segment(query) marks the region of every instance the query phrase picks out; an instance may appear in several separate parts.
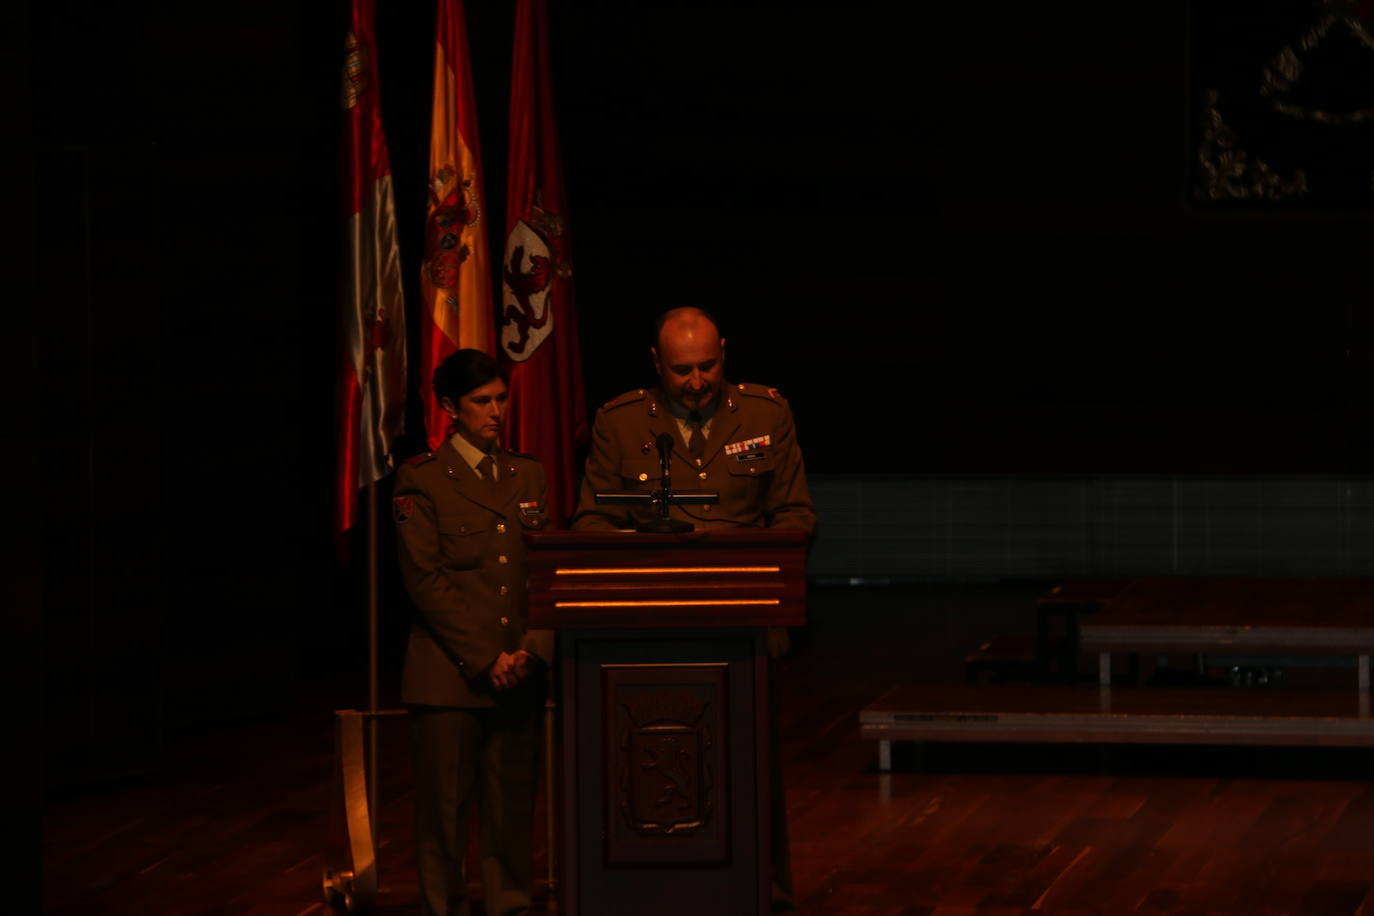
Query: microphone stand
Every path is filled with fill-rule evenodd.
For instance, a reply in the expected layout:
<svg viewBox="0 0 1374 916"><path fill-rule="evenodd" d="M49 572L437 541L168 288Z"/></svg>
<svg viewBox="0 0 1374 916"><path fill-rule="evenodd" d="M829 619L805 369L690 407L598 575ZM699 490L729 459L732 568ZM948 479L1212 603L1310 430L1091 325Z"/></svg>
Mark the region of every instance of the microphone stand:
<svg viewBox="0 0 1374 916"><path fill-rule="evenodd" d="M719 503L719 491L693 490L673 491L671 484L671 455L673 440L669 433L659 434L656 442L660 458L661 473L660 488L648 491L599 491L594 494L596 504L653 506L656 511L654 519L637 524L636 531L651 533L679 533L695 530L690 522L669 517L669 505L686 503L715 505Z"/></svg>

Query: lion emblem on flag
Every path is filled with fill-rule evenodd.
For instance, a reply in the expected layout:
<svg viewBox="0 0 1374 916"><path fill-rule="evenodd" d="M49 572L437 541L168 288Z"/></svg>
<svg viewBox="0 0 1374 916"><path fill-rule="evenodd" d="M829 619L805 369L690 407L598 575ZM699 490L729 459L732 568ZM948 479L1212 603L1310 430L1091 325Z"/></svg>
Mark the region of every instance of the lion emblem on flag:
<svg viewBox="0 0 1374 916"><path fill-rule="evenodd" d="M527 360L551 333L554 326L553 315L549 300L555 269L555 256L543 235L524 220L518 220L508 236L503 264L502 301L503 324L501 334L501 346L510 359L517 362Z"/></svg>

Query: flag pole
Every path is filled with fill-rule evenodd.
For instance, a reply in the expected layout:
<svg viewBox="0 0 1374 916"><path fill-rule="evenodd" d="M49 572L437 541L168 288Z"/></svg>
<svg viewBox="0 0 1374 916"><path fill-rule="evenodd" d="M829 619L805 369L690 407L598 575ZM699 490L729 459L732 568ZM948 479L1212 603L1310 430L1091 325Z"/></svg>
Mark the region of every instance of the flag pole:
<svg viewBox="0 0 1374 916"><path fill-rule="evenodd" d="M376 843L378 784L378 754L377 725L379 673L378 668L379 617L378 556L378 509L377 482L373 481L367 485L367 537L368 657L368 711L371 715L367 716L368 761L368 808L372 815L371 820L374 848Z"/></svg>
<svg viewBox="0 0 1374 916"><path fill-rule="evenodd" d="M404 428L407 371L405 314L390 162L382 122L376 63L375 0L351 0L350 27L345 47L342 95L345 128L343 162L346 245L340 336L342 347L339 426L338 534L353 530L360 512L366 516L365 559L367 606L367 711L342 710L361 719L349 726L350 741L356 745L343 764L349 781L350 842L359 844L354 860L358 899L370 897L375 875L363 880L363 873L371 868L377 837L379 733L376 718L389 713L379 709L379 480L393 469L392 446ZM356 599L356 555L348 560L350 592Z"/></svg>

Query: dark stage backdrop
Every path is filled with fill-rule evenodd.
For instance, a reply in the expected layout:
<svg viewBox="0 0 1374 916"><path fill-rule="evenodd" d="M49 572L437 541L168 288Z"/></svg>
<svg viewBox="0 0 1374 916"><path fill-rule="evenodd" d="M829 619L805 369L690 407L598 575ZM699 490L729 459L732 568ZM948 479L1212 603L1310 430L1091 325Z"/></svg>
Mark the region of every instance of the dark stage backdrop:
<svg viewBox="0 0 1374 916"><path fill-rule="evenodd" d="M554 49L590 399L594 405L651 380L645 328L664 306L701 303L723 319L732 378L777 385L793 402L811 470L818 472L1262 472L1354 470L1371 451L1367 385L1370 243L1368 182L1266 207L1219 209L1193 195L1203 95L1223 75L1257 71L1254 16L1175 3L1127 11L1089 4L1037 8L1008 3L916 12L875 5L652 4L614 8L555 5ZM426 164L428 109L430 4L383 7L380 55L407 259L416 263ZM469 3L490 209L502 208L510 5ZM1318 4L1293 3L1267 32L1271 45L1317 15ZM1327 149L1299 132L1288 144Z"/></svg>
<svg viewBox="0 0 1374 916"><path fill-rule="evenodd" d="M1197 62L1229 42L1224 16L1199 25L1189 3L1029 4L554 4L554 57L590 402L651 381L645 336L650 317L671 304L707 305L724 323L732 378L778 386L794 405L811 472L1357 472L1370 467L1370 231L1367 195L1318 194L1313 205L1211 207L1191 193L1200 139ZM231 4L28 4L12 82L33 202L17 211L34 246L42 419L40 443L45 687L56 780L153 766L167 729L260 713L335 676L361 690L362 640L355 567L339 568L331 535L336 315L340 244L338 107L346 4L245 0ZM409 301L414 304L426 172L433 1L379 3L379 72L395 175ZM468 0L491 226L501 226L512 3Z"/></svg>

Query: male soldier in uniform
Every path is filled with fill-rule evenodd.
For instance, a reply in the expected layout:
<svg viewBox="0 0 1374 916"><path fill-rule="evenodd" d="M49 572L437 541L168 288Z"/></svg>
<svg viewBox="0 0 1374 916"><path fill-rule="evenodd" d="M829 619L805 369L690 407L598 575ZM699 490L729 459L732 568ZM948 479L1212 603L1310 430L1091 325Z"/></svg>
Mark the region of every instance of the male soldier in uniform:
<svg viewBox="0 0 1374 916"><path fill-rule="evenodd" d="M410 706L414 762L417 866L422 912L428 916L468 916L464 865L471 801L478 804L485 911L492 916L515 916L529 911L532 880L532 818L545 691L543 670L551 658L552 640L549 631L526 631L526 565L522 530L543 525L546 493L545 473L535 460L498 447L506 411L506 386L493 359L477 350L459 350L435 370L433 391L452 421L450 438L435 451L413 458L398 469L393 506L402 576L417 612L408 642L403 675L403 701Z"/></svg>
<svg viewBox="0 0 1374 916"><path fill-rule="evenodd" d="M651 489L661 472L655 443L662 432L673 436L672 480L678 487L719 491L719 505L671 506L671 517L686 519L699 528L740 527L814 529L815 517L789 407L774 388L724 382L724 344L714 320L700 309L680 307L658 318L654 347L649 348L661 386L631 391L605 404L596 416L578 508L571 527L583 529L621 529L652 517L652 508L595 505L594 491Z"/></svg>
<svg viewBox="0 0 1374 916"><path fill-rule="evenodd" d="M724 340L712 315L694 307L668 311L657 319L651 356L659 378L659 387L629 391L604 405L596 416L578 507L571 526L576 529L624 529L653 517L653 508L596 505L593 494L599 490L645 490L657 486L662 467L655 443L662 432L673 436L671 476L676 487L719 491L719 505L672 505L670 516L691 522L697 528L756 527L800 529L812 533L816 519L789 407L775 389L751 384L730 384L724 380ZM771 717L774 848L773 873L774 912L791 910L791 879L786 816L775 715ZM786 631L778 627L769 633L770 654L776 657L787 650Z"/></svg>

